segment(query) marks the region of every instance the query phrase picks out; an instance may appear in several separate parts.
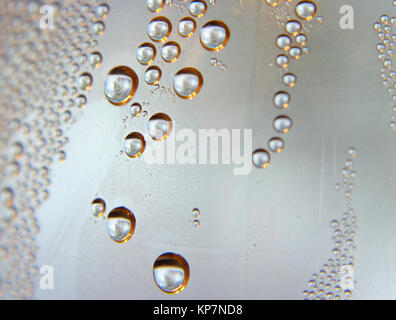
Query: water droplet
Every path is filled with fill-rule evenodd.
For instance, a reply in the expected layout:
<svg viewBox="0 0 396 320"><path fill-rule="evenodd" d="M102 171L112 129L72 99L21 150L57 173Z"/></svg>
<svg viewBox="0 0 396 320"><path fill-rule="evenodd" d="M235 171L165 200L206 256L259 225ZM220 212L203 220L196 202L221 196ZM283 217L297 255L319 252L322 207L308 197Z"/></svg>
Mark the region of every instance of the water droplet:
<svg viewBox="0 0 396 320"><path fill-rule="evenodd" d="M85 96L83 95L79 95L76 99L76 103L78 107L83 108L86 106L87 100Z"/></svg>
<svg viewBox="0 0 396 320"><path fill-rule="evenodd" d="M285 25L285 29L287 33L294 35L296 35L301 31L302 27L301 23L295 20L289 20Z"/></svg>
<svg viewBox="0 0 396 320"><path fill-rule="evenodd" d="M279 0L265 0L266 4L267 4L274 7L278 4Z"/></svg>
<svg viewBox="0 0 396 320"><path fill-rule="evenodd" d="M132 236L135 230L136 221L135 217L131 211L124 207L120 207L112 210L107 217L107 224L106 222L107 231L112 240L116 242L121 243L128 241Z"/></svg>
<svg viewBox="0 0 396 320"><path fill-rule="evenodd" d="M200 210L197 208L196 208L192 210L192 214L193 218L199 218L200 216Z"/></svg>
<svg viewBox="0 0 396 320"><path fill-rule="evenodd" d="M278 117L274 119L273 124L274 129L278 132L281 133L286 133L290 130L293 125L293 121L287 116L281 115L283 116L278 116Z"/></svg>
<svg viewBox="0 0 396 320"><path fill-rule="evenodd" d="M92 82L92 76L88 73L84 73L80 75L78 79L78 87L83 90L88 90L91 88Z"/></svg>
<svg viewBox="0 0 396 320"><path fill-rule="evenodd" d="M147 7L148 9L153 12L157 12L161 11L164 5L165 1L163 0L148 0L146 1Z"/></svg>
<svg viewBox="0 0 396 320"><path fill-rule="evenodd" d="M88 59L89 63L92 67L99 67L102 61L102 55L98 52L94 52L92 53L91 53Z"/></svg>
<svg viewBox="0 0 396 320"><path fill-rule="evenodd" d="M279 153L283 151L285 143L284 144L284 140L278 137L273 137L275 138L270 139L268 143L268 147L270 151L277 153Z"/></svg>
<svg viewBox="0 0 396 320"><path fill-rule="evenodd" d="M269 152L264 149L259 149L255 151L254 151L252 155L252 161L255 167L260 168L265 168L269 166L271 158Z"/></svg>
<svg viewBox="0 0 396 320"><path fill-rule="evenodd" d="M134 117L139 117L141 113L142 109L141 105L138 103L134 103L130 108L130 112L133 118Z"/></svg>
<svg viewBox="0 0 396 320"><path fill-rule="evenodd" d="M350 149L349 147L348 154L353 158L357 156L357 152L356 148L352 147Z"/></svg>
<svg viewBox="0 0 396 320"><path fill-rule="evenodd" d="M192 1L188 7L190 14L198 18L202 17L205 13L207 9L207 6L205 2L204 1L196 0L197 1Z"/></svg>
<svg viewBox="0 0 396 320"><path fill-rule="evenodd" d="M290 96L287 92L283 91L282 91L275 93L273 100L274 106L281 109L284 109L288 107L290 102Z"/></svg>
<svg viewBox="0 0 396 320"><path fill-rule="evenodd" d="M134 158L140 157L143 152L144 152L146 144L144 137L140 133L136 132L135 132L128 134L125 138L123 142L123 149L127 156Z"/></svg>
<svg viewBox="0 0 396 320"><path fill-rule="evenodd" d="M148 122L147 128L149 136L154 140L159 141L165 140L170 134L173 128L173 123L170 117L167 115L163 113L159 113L155 114L151 117L150 118Z"/></svg>
<svg viewBox="0 0 396 320"><path fill-rule="evenodd" d="M194 33L196 29L196 22L191 18L187 17L180 20L178 26L178 33L183 37L191 37Z"/></svg>
<svg viewBox="0 0 396 320"><path fill-rule="evenodd" d="M144 77L145 82L150 85L155 85L160 81L162 74L161 70L160 68L156 66L151 66L153 67L149 67L146 71Z"/></svg>
<svg viewBox="0 0 396 320"><path fill-rule="evenodd" d="M104 3L105 4L101 4L97 7L96 11L99 16L104 19L107 18L107 17L109 13L110 9L108 5Z"/></svg>
<svg viewBox="0 0 396 320"><path fill-rule="evenodd" d="M179 57L181 52L181 49L178 43L174 42L168 42L163 46L161 51L161 55L164 61L171 63L175 62Z"/></svg>
<svg viewBox="0 0 396 320"><path fill-rule="evenodd" d="M99 21L95 22L92 26L92 32L97 35L102 35L105 29L105 26L103 22Z"/></svg>
<svg viewBox="0 0 396 320"><path fill-rule="evenodd" d="M200 91L203 85L203 78L200 72L193 68L184 68L176 73L175 77L174 75L173 85L175 93L180 97L184 99L191 99L195 97Z"/></svg>
<svg viewBox="0 0 396 320"><path fill-rule="evenodd" d="M277 37L276 42L277 47L283 50L289 50L290 46L292 42L291 38L287 35L281 35Z"/></svg>
<svg viewBox="0 0 396 320"><path fill-rule="evenodd" d="M109 102L116 106L120 106L124 105L130 101L135 93L138 86L138 79L136 74L133 70L128 67L124 66L120 66L115 68L111 70L107 76L105 81L105 85L104 89L105 95Z"/></svg>
<svg viewBox="0 0 396 320"><path fill-rule="evenodd" d="M177 254L171 253L165 253L158 257L155 262L153 268L153 274L154 280L159 289L166 293L170 294L174 294L179 292L183 290L186 286L189 280L189 273L190 273L188 264L185 259L181 256Z"/></svg>
<svg viewBox="0 0 396 320"><path fill-rule="evenodd" d="M193 221L193 227L196 228L196 229L200 227L200 221L196 219L196 220Z"/></svg>
<svg viewBox="0 0 396 320"><path fill-rule="evenodd" d="M302 46L305 46L307 42L307 38L305 34L298 34L296 37L296 42Z"/></svg>
<svg viewBox="0 0 396 320"><path fill-rule="evenodd" d="M152 19L148 26L148 35L150 39L156 42L164 42L168 37L171 32L172 26L170 22L167 18L163 17L157 17L153 19Z"/></svg>
<svg viewBox="0 0 396 320"><path fill-rule="evenodd" d="M97 218L103 216L106 207L105 204L104 200L98 198L91 202L91 212L93 216Z"/></svg>
<svg viewBox="0 0 396 320"><path fill-rule="evenodd" d="M283 75L282 80L285 85L290 87L294 87L297 81L297 78L295 74L291 73L287 73Z"/></svg>
<svg viewBox="0 0 396 320"><path fill-rule="evenodd" d="M200 32L200 42L204 48L210 51L219 51L223 49L226 45L230 37L230 32L228 27L223 22L219 21L210 21L203 26Z"/></svg>
<svg viewBox="0 0 396 320"><path fill-rule="evenodd" d="M136 57L139 63L143 64L144 65L148 65L152 63L155 58L156 54L156 50L154 46L150 43L142 43L138 48L136 52Z"/></svg>
<svg viewBox="0 0 396 320"><path fill-rule="evenodd" d="M296 6L295 11L298 17L304 20L308 20L306 21L312 20L316 13L316 6L313 2L309 1L300 1Z"/></svg>
<svg viewBox="0 0 396 320"><path fill-rule="evenodd" d="M299 59L301 57L302 53L302 52L301 48L297 47L291 47L289 51L289 55L293 58L295 59Z"/></svg>
<svg viewBox="0 0 396 320"><path fill-rule="evenodd" d="M276 59L276 63L279 67L283 68L287 68L289 63L289 58L285 55L278 55Z"/></svg>

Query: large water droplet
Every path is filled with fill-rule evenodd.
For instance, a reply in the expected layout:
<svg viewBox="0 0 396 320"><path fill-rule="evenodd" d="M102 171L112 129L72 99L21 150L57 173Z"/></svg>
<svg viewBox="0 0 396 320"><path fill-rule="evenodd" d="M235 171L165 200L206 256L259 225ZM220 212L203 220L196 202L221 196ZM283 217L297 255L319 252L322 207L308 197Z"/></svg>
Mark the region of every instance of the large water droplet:
<svg viewBox="0 0 396 320"><path fill-rule="evenodd" d="M203 85L203 78L200 72L193 68L184 68L175 74L173 84L175 93L180 97L184 99L192 99L198 94L201 89Z"/></svg>
<svg viewBox="0 0 396 320"><path fill-rule="evenodd" d="M165 140L170 134L173 128L173 123L170 117L167 115L163 113L157 113L150 118L147 125L148 133L153 140L162 141L160 140Z"/></svg>
<svg viewBox="0 0 396 320"><path fill-rule="evenodd" d="M223 22L219 21L210 21L203 26L200 32L200 39L202 46L206 49L210 51L219 51L223 49L226 45L230 37L230 32L228 27Z"/></svg>
<svg viewBox="0 0 396 320"><path fill-rule="evenodd" d="M154 264L153 269L153 274L154 280L159 289L166 293L170 294L174 294L179 292L183 290L186 286L188 282L189 278L189 268L188 264L185 259L181 256L177 254L171 253L165 253L157 258Z"/></svg>
<svg viewBox="0 0 396 320"><path fill-rule="evenodd" d="M115 68L111 70L106 78L104 91L105 95L109 102L115 105L120 106L125 104L131 100L138 86L138 79L136 74L133 70L128 67L124 66L120 66Z"/></svg>
<svg viewBox="0 0 396 320"><path fill-rule="evenodd" d="M161 55L164 61L171 63L175 62L179 57L180 55L181 49L178 43L174 42L169 42L163 45L161 52Z"/></svg>
<svg viewBox="0 0 396 320"><path fill-rule="evenodd" d="M165 1L166 0L148 0L146 1L147 7L148 9L153 12L159 12L163 8Z"/></svg>
<svg viewBox="0 0 396 320"><path fill-rule="evenodd" d="M127 156L131 157L132 158L140 157L143 152L144 152L146 144L144 137L140 133L136 132L135 132L128 134L125 138L123 142L123 149Z"/></svg>
<svg viewBox="0 0 396 320"><path fill-rule="evenodd" d="M179 21L178 27L178 31L181 36L184 37L191 37L194 33L196 29L196 23L194 20L194 19L186 17Z"/></svg>
<svg viewBox="0 0 396 320"><path fill-rule="evenodd" d="M106 227L107 227L107 231L112 240L116 242L121 243L128 241L132 236L135 230L136 221L135 217L131 211L124 207L120 207L112 210L109 214L107 218Z"/></svg>
<svg viewBox="0 0 396 320"><path fill-rule="evenodd" d="M203 1L198 0L196 1L192 1L188 7L190 14L198 18L202 17L205 13L207 9L207 6L205 2Z"/></svg>
<svg viewBox="0 0 396 320"><path fill-rule="evenodd" d="M166 40L171 32L172 27L170 22L167 18L163 17L155 17L157 18L152 19L148 26L148 36L154 41L158 42L162 42Z"/></svg>
<svg viewBox="0 0 396 320"><path fill-rule="evenodd" d="M312 20L316 13L316 6L313 2L309 1L300 1L296 6L295 10L298 17L304 20L308 20L306 21Z"/></svg>
<svg viewBox="0 0 396 320"><path fill-rule="evenodd" d="M142 43L138 48L136 52L136 57L139 63L143 64L144 65L148 65L152 63L155 58L156 54L156 50L154 46L150 43Z"/></svg>

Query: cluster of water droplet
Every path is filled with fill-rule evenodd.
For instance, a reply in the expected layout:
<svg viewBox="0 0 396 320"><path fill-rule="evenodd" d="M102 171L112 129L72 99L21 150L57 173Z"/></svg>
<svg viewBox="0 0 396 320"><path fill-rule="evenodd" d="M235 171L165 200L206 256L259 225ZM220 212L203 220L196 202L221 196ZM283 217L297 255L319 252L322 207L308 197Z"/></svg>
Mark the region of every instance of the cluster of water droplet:
<svg viewBox="0 0 396 320"><path fill-rule="evenodd" d="M192 99L198 95L203 85L204 80L201 73L196 68L186 67L181 69L173 76L173 89L161 87L159 83L164 75L162 69L154 63L159 55L164 63L176 63L182 53L181 46L176 42L167 40L173 29L171 21L167 17L158 15L163 9L165 5L172 5L176 3L163 0L146 0L146 5L150 13L155 15L148 24L147 33L150 42L144 42L139 45L136 51L136 60L147 68L142 77L147 85L153 88L149 93L153 94L157 92L168 94L173 98ZM110 103L116 106L123 106L132 100L140 82L137 73L127 66L119 66L112 69L107 76L104 86L105 96ZM230 36L230 32L227 26L221 21L208 21L202 27L199 35L200 43L205 50L216 52L225 48ZM201 18L205 13L208 7L205 1L195 0L190 2L186 8L192 17L185 17L179 20L177 30L180 37L189 38L195 34L197 24L195 20ZM172 119L164 113L157 113L149 119L147 127L149 136L154 140L165 140L172 131ZM145 137L139 132L132 132L125 137L123 143L123 153L132 158L140 157L144 152L146 145ZM140 103L135 102L130 107L132 119L148 113L143 111ZM214 6L215 1L209 3ZM87 79L82 83L88 83ZM223 70L227 68L222 65Z"/></svg>
<svg viewBox="0 0 396 320"><path fill-rule="evenodd" d="M210 63L212 66L219 67L221 71L225 71L227 70L227 66L225 64L224 65L222 61L217 59L218 58L212 58L211 60L210 58Z"/></svg>
<svg viewBox="0 0 396 320"><path fill-rule="evenodd" d="M284 32L276 38L276 45L282 52L276 57L275 62L281 71L281 80L286 89L274 93L273 104L278 110L285 110L290 106L291 100L291 96L288 90L296 85L297 81L297 76L293 73L289 72L289 65L291 60L296 60L309 51L306 46L307 40L307 28L303 22L312 20L317 11L316 3L309 1L299 1L294 5L289 1L285 1L281 6L278 0L264 0L266 4L275 8L271 13L271 16L276 18L277 22ZM262 148L254 151L252 158L253 164L258 168L264 168L268 167L271 161L270 151L275 154L284 151L285 143L283 138L277 136L270 139L267 144L269 149ZM288 116L282 112L282 114L275 117L273 121L273 128L277 134L285 134L293 127L293 120ZM290 15L296 15L295 19Z"/></svg>
<svg viewBox="0 0 396 320"><path fill-rule="evenodd" d="M173 29L171 21L167 17L158 15L163 9L165 5L176 6L180 12L187 10L191 17L185 17L179 20L177 27L177 32L181 38L187 39L195 35L197 24L195 20L204 16L208 8L205 1L193 0L187 5L186 1L146 0L147 9L154 15L148 24L147 30L148 42L141 43L136 50L136 60L147 68L142 77L147 85L153 88L152 94L158 91L169 94L171 89L160 86L159 82L164 75L160 67L154 63L159 55L164 63L176 63L182 53L182 47L175 41L167 41ZM188 265L181 256L172 254L170 258L162 258L165 254L157 259L153 269L155 282L160 289L167 293L176 293L183 289L188 282ZM108 73L104 85L105 96L110 103L116 106L125 106L131 101L140 82L139 77L132 69L126 66L119 66L114 68ZM181 68L173 77L173 96L185 99L192 99L198 95L203 85L203 76L197 69L190 67ZM132 213L127 208L116 208L107 215L107 230L111 238L115 241L121 243L130 239L134 231L136 221ZM200 43L205 50L216 52L221 51L226 46L230 36L230 32L226 24L217 20L208 22L202 26L199 35ZM151 140L158 141L166 140L173 130L173 120L166 114L161 112L153 115L149 118L147 125L147 133ZM138 132L131 132L123 139L123 153L130 158L138 158L144 153L146 146L145 136ZM105 205L104 201L98 198L91 203L91 211L95 218L104 215ZM138 118L143 112L141 103L135 102L130 106L130 114L132 118ZM201 225L199 219L200 213L198 209L193 209L192 213L194 229ZM86 77L81 79L81 83L88 84L90 80ZM212 0L208 3L213 6L216 2ZM227 68L220 63L223 70Z"/></svg>
<svg viewBox="0 0 396 320"><path fill-rule="evenodd" d="M196 208L192 210L192 213L193 223L192 223L194 228L196 229L200 227L200 210L197 208Z"/></svg>
<svg viewBox="0 0 396 320"><path fill-rule="evenodd" d="M336 191L344 190L345 206L345 212L340 220L332 220L330 224L332 231L332 241L334 246L332 252L332 257L323 265L318 273L313 274L311 278L308 282L308 289L303 291L304 298L312 300L317 299L334 300L348 299L352 297L355 281L353 275L356 247L355 239L357 227L357 217L355 211L352 206L352 196L358 174L354 169L354 163L357 153L356 149L352 147L348 151L349 158L345 162L345 166L342 170L343 182L336 184Z"/></svg>
<svg viewBox="0 0 396 320"><path fill-rule="evenodd" d="M97 50L97 36L103 33L105 26L103 22L109 11L109 6L101 1L91 0L57 1L49 4L53 7L55 15L53 29L40 29L40 9L45 3L39 0L21 1L0 0L0 81L0 199L0 298L27 298L32 296L38 270L35 261L37 252L35 237L39 229L35 213L42 203L48 198L51 181L51 167L54 163L65 160L66 154L65 149L69 140L66 134L68 129L82 113L81 109L87 105L87 93L93 81L91 71L101 63L102 56Z"/></svg>
<svg viewBox="0 0 396 320"><path fill-rule="evenodd" d="M183 290L187 284L189 279L189 265L181 255L172 253L164 253L156 259L153 265L153 277L156 284L159 289L168 294L174 294ZM105 219L106 223L106 229L110 239L119 244L129 241L134 235L136 227L136 219L132 211L125 207L118 207L111 210ZM96 198L91 203L91 213L96 222L97 218L104 217L106 209L106 205L104 200L100 198ZM193 227L198 228L199 226L199 219L200 214L198 209L194 209L192 214L194 218Z"/></svg>
<svg viewBox="0 0 396 320"><path fill-rule="evenodd" d="M392 130L396 130L396 71L393 64L393 58L396 45L396 17L391 17L387 15L382 15L374 25L374 30L377 31L377 35L379 40L376 47L378 52L378 58L381 63L380 74L382 85L384 86L391 97L392 108L391 113L390 126Z"/></svg>

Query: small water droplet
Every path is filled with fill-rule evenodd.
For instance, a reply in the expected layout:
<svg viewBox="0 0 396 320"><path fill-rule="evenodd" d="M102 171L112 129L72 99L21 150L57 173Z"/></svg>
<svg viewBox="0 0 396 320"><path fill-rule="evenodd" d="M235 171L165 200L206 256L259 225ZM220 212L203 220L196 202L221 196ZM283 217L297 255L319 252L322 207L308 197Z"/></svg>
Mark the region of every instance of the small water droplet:
<svg viewBox="0 0 396 320"><path fill-rule="evenodd" d="M133 132L133 133L128 134L125 138L123 142L123 149L127 156L131 157L132 158L136 158L141 156L145 149L146 143L144 138L141 134L137 132Z"/></svg>
<svg viewBox="0 0 396 320"><path fill-rule="evenodd" d="M265 168L269 166L271 159L270 154L264 149L259 149L255 151L254 151L252 155L252 161L255 167L260 168Z"/></svg>

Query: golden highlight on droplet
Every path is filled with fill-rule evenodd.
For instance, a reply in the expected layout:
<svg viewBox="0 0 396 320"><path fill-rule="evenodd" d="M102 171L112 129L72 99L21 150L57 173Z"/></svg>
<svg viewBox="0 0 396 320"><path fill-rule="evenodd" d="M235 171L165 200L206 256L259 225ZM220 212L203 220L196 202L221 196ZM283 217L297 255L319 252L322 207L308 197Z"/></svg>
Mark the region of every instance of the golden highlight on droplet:
<svg viewBox="0 0 396 320"><path fill-rule="evenodd" d="M150 39L156 42L162 42L166 41L170 34L172 30L172 25L170 21L165 17L163 16L159 16L161 17L156 17L151 20L149 24L148 33L148 37L149 35Z"/></svg>
<svg viewBox="0 0 396 320"><path fill-rule="evenodd" d="M168 46L175 46L177 49L177 54L173 56L172 57L171 59L167 60L165 56L162 53L162 58L165 62L169 63L173 63L179 59L181 53L181 49L180 45L177 42L171 41L163 45L163 49L167 47Z"/></svg>
<svg viewBox="0 0 396 320"><path fill-rule="evenodd" d="M104 92L106 97L109 102L116 106L122 106L128 103L133 97L137 89L139 81L137 76L135 72L130 68L126 66L119 66L114 68L109 72L107 77L105 81L105 88ZM124 87L122 84L123 81L128 81Z"/></svg>
<svg viewBox="0 0 396 320"><path fill-rule="evenodd" d="M137 59L140 64L145 65L150 65L154 60L157 54L155 46L153 44L146 42L147 43L143 43L138 47L137 52ZM152 50L152 54L148 55L143 51L146 49L150 49Z"/></svg>
<svg viewBox="0 0 396 320"><path fill-rule="evenodd" d="M307 21L311 21L316 14L317 10L316 4L314 2L310 1L301 1L296 5L295 9L296 15L300 18Z"/></svg>
<svg viewBox="0 0 396 320"><path fill-rule="evenodd" d="M146 145L146 143L145 139L143 135L137 132L132 132L125 137L124 142L124 151L128 157L132 158L136 158L140 157L143 153L145 149Z"/></svg>
<svg viewBox="0 0 396 320"><path fill-rule="evenodd" d="M268 151L264 149L258 149L254 151L252 155L252 160L253 164L255 167L263 169L268 167L271 161L271 157Z"/></svg>
<svg viewBox="0 0 396 320"><path fill-rule="evenodd" d="M128 241L133 235L135 231L136 224L136 220L134 215L131 211L124 207L119 207L112 210L107 217L107 230L110 237L114 242L119 243L123 243Z"/></svg>
<svg viewBox="0 0 396 320"><path fill-rule="evenodd" d="M204 5L203 6L203 10L198 13L194 13L190 8L189 10L190 14L195 17L198 18L200 18L204 16L207 10L207 5L205 1L201 0L196 0L198 1L192 1L190 4L190 6L196 2L196 3Z"/></svg>
<svg viewBox="0 0 396 320"><path fill-rule="evenodd" d="M178 71L174 77L173 85L176 95L184 99L193 99L199 93L202 88L204 81L202 74L195 68L188 67Z"/></svg>
<svg viewBox="0 0 396 320"><path fill-rule="evenodd" d="M188 283L190 275L190 270L189 266L187 262L181 255L169 252L162 255L158 257L154 263L153 268L153 278L156 285L161 291L167 294L176 294L184 290Z"/></svg>
<svg viewBox="0 0 396 320"><path fill-rule="evenodd" d="M91 210L93 215L98 218L103 216L104 213L106 209L106 205L104 200L100 198L97 198L91 202Z"/></svg>
<svg viewBox="0 0 396 320"><path fill-rule="evenodd" d="M189 17L185 17L180 20L178 24L178 32L180 36L187 38L191 37L195 32L196 30L196 23L194 19Z"/></svg>
<svg viewBox="0 0 396 320"><path fill-rule="evenodd" d="M214 20L207 23L201 28L200 35L200 40L201 44L205 49L209 51L216 52L221 51L227 44L230 38L230 31L227 25L223 22L218 20ZM217 29L222 31L220 34L212 31ZM208 31L206 35L205 33L206 29Z"/></svg>
<svg viewBox="0 0 396 320"><path fill-rule="evenodd" d="M163 8L165 4L165 1L163 0L159 1L161 2L159 6L158 3L158 1L147 1L147 6L150 11L154 13L156 13L160 12Z"/></svg>
<svg viewBox="0 0 396 320"><path fill-rule="evenodd" d="M279 1L280 0L265 0L266 4L267 4L273 7L277 6L277 5Z"/></svg>
<svg viewBox="0 0 396 320"><path fill-rule="evenodd" d="M171 118L166 114L162 113L157 113L150 117L150 118L147 125L147 130L149 135L153 140L158 141L162 141L167 139L171 133L173 129L173 122Z"/></svg>

